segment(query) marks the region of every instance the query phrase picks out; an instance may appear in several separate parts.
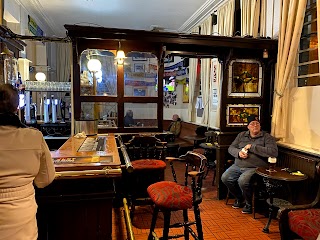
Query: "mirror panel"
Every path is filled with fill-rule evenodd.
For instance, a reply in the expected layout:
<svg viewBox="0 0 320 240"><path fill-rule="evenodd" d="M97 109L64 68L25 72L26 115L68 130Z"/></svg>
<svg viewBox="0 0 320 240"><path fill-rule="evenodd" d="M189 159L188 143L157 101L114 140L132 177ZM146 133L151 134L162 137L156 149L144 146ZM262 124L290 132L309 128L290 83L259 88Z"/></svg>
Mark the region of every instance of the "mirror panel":
<svg viewBox="0 0 320 240"><path fill-rule="evenodd" d="M117 96L117 68L114 51L103 50L95 49L88 49L83 51L80 58L80 96Z"/></svg>
<svg viewBox="0 0 320 240"><path fill-rule="evenodd" d="M124 95L128 97L130 96L139 97L157 97L158 95L157 91L158 79L158 59L154 54L141 52L129 52L126 57L124 61Z"/></svg>

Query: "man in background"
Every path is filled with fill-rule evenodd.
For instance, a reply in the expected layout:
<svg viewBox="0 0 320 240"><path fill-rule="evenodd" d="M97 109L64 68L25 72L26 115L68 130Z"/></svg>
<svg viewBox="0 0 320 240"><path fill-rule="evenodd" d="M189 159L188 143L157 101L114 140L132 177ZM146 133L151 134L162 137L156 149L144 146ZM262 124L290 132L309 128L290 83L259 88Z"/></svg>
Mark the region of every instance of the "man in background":
<svg viewBox="0 0 320 240"><path fill-rule="evenodd" d="M178 137L180 133L181 129L181 118L180 120L179 115L175 114L172 117L172 121L169 126L168 131L174 134L176 138L177 137Z"/></svg>

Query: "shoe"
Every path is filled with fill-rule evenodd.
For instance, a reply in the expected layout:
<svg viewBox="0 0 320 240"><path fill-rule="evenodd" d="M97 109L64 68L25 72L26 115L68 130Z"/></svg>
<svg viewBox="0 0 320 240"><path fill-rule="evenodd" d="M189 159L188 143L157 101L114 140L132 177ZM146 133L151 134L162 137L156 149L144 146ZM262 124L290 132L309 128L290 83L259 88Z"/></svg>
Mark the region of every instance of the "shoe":
<svg viewBox="0 0 320 240"><path fill-rule="evenodd" d="M233 205L232 204L232 208L236 209L240 208L244 206L244 204L243 200L239 199L235 199L235 201Z"/></svg>
<svg viewBox="0 0 320 240"><path fill-rule="evenodd" d="M252 206L248 204L246 204L242 210L242 213L245 214L252 214Z"/></svg>

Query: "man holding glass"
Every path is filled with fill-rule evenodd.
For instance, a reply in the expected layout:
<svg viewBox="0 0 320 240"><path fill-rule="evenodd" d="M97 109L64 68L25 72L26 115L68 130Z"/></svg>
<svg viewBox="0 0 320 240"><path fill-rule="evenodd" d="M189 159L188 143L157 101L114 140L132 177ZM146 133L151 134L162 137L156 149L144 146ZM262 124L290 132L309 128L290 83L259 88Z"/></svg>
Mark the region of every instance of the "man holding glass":
<svg viewBox="0 0 320 240"><path fill-rule="evenodd" d="M244 206L242 213L252 214L252 191L251 178L254 174L257 167L268 167L268 157L277 157L278 153L277 145L275 139L269 134L261 130L260 122L258 116L254 115L250 115L247 119L248 120L247 131L239 133L236 138L229 147L228 151L235 159L235 163L224 172L221 178L222 182L227 186L229 190L236 198L232 208L239 208Z"/></svg>

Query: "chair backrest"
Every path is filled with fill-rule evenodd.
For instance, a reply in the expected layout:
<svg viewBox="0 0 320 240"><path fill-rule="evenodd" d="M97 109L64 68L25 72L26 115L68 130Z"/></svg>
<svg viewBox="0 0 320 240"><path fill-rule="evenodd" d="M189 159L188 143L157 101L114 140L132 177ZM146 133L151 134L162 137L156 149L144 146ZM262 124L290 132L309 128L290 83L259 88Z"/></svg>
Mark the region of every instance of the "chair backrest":
<svg viewBox="0 0 320 240"><path fill-rule="evenodd" d="M185 186L190 186L193 192L193 202L199 204L202 200L202 193L201 191L203 179L207 170L207 160L205 156L199 153L191 151L189 151L184 155L180 156L179 159L185 162L185 166L184 183ZM174 181L177 182L177 179L174 167L174 164L171 160L170 165L172 170Z"/></svg>
<svg viewBox="0 0 320 240"><path fill-rule="evenodd" d="M206 143L210 143L215 144L213 143L217 142L217 135L215 131L207 131L209 132L205 132L206 139Z"/></svg>
<svg viewBox="0 0 320 240"><path fill-rule="evenodd" d="M126 142L127 151L131 161L137 160L140 159L163 159L164 155L164 151L166 146L166 143L153 136L143 135L136 135L138 136L133 136L131 140L127 143Z"/></svg>

